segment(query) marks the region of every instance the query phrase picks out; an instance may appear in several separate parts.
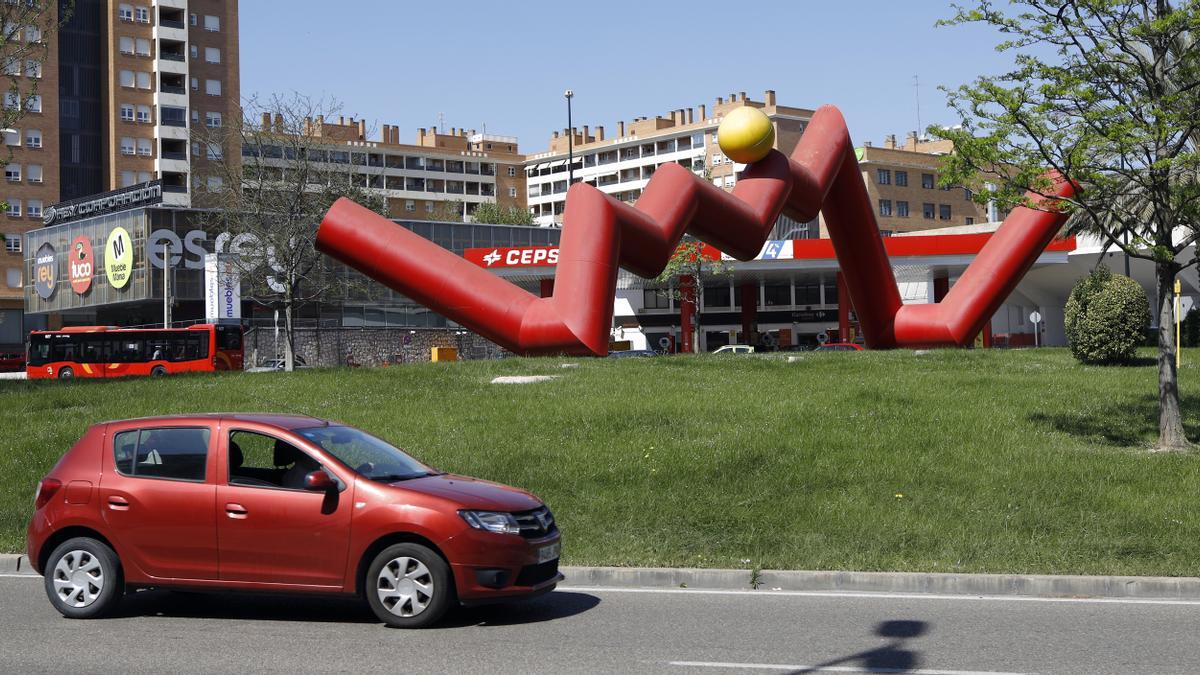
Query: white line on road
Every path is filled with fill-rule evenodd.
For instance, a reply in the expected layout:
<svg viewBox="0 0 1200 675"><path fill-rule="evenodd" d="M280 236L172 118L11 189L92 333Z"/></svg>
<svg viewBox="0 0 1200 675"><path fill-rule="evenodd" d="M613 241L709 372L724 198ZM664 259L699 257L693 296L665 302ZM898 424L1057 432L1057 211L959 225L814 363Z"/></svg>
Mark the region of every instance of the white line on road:
<svg viewBox="0 0 1200 675"><path fill-rule="evenodd" d="M979 601L1071 603L1199 606L1200 600L1182 600L1139 598L1087 598L984 595L916 593L858 592L838 591L793 591L749 590L629 588L594 586L560 586L557 590L574 592L684 594L762 596L785 597L818 597L841 598Z"/></svg>
<svg viewBox="0 0 1200 675"><path fill-rule="evenodd" d="M1029 675L1024 673L1016 673L993 671L980 671L929 669L913 669L870 667L836 666L823 666L788 664L736 663L726 662L707 662L673 661L669 665L687 667L701 667L735 669L777 670L786 671L853 673L903 673L913 675Z"/></svg>
<svg viewBox="0 0 1200 675"><path fill-rule="evenodd" d="M31 574L11 573L0 573L0 578L29 578L38 579L43 578L39 575L30 573Z"/></svg>

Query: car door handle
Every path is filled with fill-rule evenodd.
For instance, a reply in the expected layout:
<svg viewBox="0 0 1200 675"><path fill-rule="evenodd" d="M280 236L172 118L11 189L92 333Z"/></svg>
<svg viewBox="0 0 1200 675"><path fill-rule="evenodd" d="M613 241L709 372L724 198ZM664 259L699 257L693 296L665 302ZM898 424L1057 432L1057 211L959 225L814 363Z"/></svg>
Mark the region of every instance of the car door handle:
<svg viewBox="0 0 1200 675"><path fill-rule="evenodd" d="M110 509L115 510L128 510L130 506L128 501L124 498L119 496L110 496L107 501Z"/></svg>
<svg viewBox="0 0 1200 675"><path fill-rule="evenodd" d="M236 503L226 503L225 508L228 517L234 519L247 519L248 513L245 507Z"/></svg>

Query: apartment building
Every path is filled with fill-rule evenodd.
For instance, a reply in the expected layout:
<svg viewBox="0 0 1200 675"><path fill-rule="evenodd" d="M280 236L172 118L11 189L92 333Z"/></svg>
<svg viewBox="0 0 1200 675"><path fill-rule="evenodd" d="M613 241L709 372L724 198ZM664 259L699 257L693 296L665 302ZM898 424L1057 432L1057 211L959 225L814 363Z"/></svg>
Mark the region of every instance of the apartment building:
<svg viewBox="0 0 1200 675"><path fill-rule="evenodd" d="M604 127L567 129L553 133L548 151L528 156L525 165L528 206L537 223L543 225L561 224L568 184L568 154L574 154L574 181L587 183L623 201L631 202L637 199L657 168L668 162L680 163L700 176L707 176L717 186L730 190L736 181L736 172L746 168L723 155L716 141L717 129L723 116L737 107L748 106L759 108L771 119L776 131L775 147L788 155L792 151L812 116L813 110L778 105L774 90L767 90L762 101L753 101L743 92L717 98L710 112L705 105L672 110L668 114L617 122L615 137L607 138Z"/></svg>
<svg viewBox="0 0 1200 675"><path fill-rule="evenodd" d="M970 190L960 187L938 187L939 169L943 157L953 151L952 142L947 140L922 140L914 132L909 134L903 145L898 145L894 135L888 136L882 148L867 144L857 149L860 168L877 216L880 230L885 236L897 233L979 224L999 220L999 214L974 202Z"/></svg>
<svg viewBox="0 0 1200 675"><path fill-rule="evenodd" d="M348 165L364 188L378 191L386 200L390 217L409 220L460 220L471 215L479 204L493 201L502 207L525 208L525 175L516 137L478 133L474 130L452 128L444 134L435 127L418 129L414 144L402 144L398 126L384 124L376 139L364 120L339 116L336 121L319 116L304 122L304 136L315 146L309 150L330 163ZM243 147L242 154L264 152L267 166L286 167L288 162L283 147L266 145L261 149ZM261 123L263 129L284 127L282 119L263 112Z"/></svg>

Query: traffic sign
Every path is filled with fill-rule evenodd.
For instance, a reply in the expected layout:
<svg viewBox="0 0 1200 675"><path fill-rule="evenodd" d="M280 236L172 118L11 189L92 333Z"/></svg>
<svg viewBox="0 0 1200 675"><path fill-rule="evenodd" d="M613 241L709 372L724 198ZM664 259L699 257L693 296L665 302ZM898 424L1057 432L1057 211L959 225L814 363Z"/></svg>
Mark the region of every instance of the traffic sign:
<svg viewBox="0 0 1200 675"><path fill-rule="evenodd" d="M1179 300L1180 302L1180 320L1185 319L1193 308L1194 304L1194 298L1191 296L1181 296Z"/></svg>
<svg viewBox="0 0 1200 675"><path fill-rule="evenodd" d="M1035 310L1029 315L1030 321L1036 325L1041 322L1042 316L1039 312Z"/></svg>

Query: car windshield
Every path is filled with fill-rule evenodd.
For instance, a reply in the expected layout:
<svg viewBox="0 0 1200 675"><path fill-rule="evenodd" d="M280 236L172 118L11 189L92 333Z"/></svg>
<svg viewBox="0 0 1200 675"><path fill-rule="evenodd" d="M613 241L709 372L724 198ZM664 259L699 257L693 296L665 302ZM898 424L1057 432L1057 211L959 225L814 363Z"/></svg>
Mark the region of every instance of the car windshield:
<svg viewBox="0 0 1200 675"><path fill-rule="evenodd" d="M423 477L440 473L422 464L391 444L352 427L344 426L328 426L295 430L302 436L317 445L347 466L368 479L389 482Z"/></svg>

